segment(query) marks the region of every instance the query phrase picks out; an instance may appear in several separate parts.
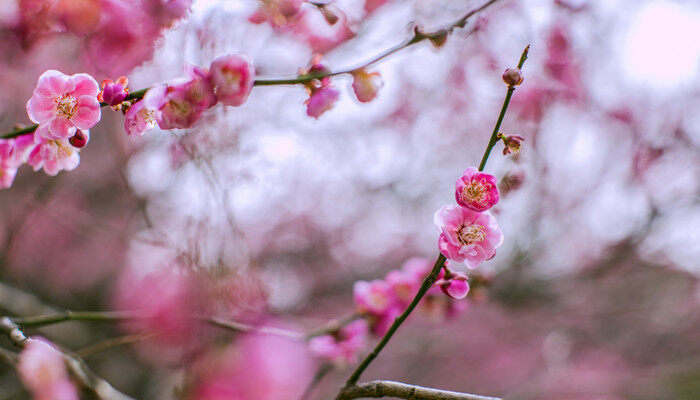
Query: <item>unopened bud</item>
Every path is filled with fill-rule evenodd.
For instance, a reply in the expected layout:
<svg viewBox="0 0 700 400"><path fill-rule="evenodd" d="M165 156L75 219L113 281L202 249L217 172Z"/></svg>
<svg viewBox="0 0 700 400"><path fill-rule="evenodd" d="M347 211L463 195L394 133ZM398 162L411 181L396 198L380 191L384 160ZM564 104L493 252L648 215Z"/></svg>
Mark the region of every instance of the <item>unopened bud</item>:
<svg viewBox="0 0 700 400"><path fill-rule="evenodd" d="M73 136L69 138L69 142L73 147L78 148L82 148L86 146L89 140L89 135L85 133L85 132L81 130L77 130L76 134Z"/></svg>
<svg viewBox="0 0 700 400"><path fill-rule="evenodd" d="M504 135L499 132L498 137L503 141L504 145L503 155L507 155L511 153L517 154L521 148L521 144L524 139L522 136L516 135Z"/></svg>
<svg viewBox="0 0 700 400"><path fill-rule="evenodd" d="M503 81L510 87L513 87L521 84L524 78L522 73L519 68L510 68L506 69L502 76Z"/></svg>

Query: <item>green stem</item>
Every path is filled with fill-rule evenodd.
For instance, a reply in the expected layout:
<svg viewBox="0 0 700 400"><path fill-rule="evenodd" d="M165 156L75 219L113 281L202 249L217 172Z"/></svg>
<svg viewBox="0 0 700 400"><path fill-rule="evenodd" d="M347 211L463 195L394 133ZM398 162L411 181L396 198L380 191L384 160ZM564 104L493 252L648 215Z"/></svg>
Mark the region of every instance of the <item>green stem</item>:
<svg viewBox="0 0 700 400"><path fill-rule="evenodd" d="M482 157L478 170L483 171L492 149L497 144L499 140L498 136L499 130L504 118L512 96L516 86L509 86L507 92L506 96L499 115L495 126L485 151ZM518 64L518 69L521 69L527 57L530 48L529 44L524 50Z"/></svg>
<svg viewBox="0 0 700 400"><path fill-rule="evenodd" d="M378 355L386 345L394 334L416 307L420 301L431 287L437 278L440 271L443 267L446 260L445 256L440 253L430 273L423 282L418 292L404 312L400 316L396 318L394 322L389 329L369 355L361 362L346 382L346 386L350 386L355 385L364 371Z"/></svg>

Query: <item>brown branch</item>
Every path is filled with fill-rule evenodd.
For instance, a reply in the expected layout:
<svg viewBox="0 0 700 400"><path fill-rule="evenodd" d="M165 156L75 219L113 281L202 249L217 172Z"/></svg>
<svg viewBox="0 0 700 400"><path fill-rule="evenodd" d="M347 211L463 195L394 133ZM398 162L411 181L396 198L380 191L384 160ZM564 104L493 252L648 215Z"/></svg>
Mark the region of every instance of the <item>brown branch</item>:
<svg viewBox="0 0 700 400"><path fill-rule="evenodd" d="M91 372L82 360L75 356L62 352L68 370L71 375L79 385L82 388L93 395L98 399L105 400L133 400L132 398L114 389L108 382ZM8 317L4 317L0 319L0 332L4 332L15 346L23 349L29 337L21 330L19 326Z"/></svg>
<svg viewBox="0 0 700 400"><path fill-rule="evenodd" d="M343 388L336 398L336 400L346 400L364 398L374 398L391 397L408 400L501 400L500 398L443 390L417 386L398 382L377 380L367 383L356 385L347 386Z"/></svg>

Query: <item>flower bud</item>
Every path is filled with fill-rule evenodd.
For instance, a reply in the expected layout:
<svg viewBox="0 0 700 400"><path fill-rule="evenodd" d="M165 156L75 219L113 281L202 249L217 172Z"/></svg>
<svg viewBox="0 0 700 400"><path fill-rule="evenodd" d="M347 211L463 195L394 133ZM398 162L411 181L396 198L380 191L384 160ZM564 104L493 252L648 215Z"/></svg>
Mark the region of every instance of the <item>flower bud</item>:
<svg viewBox="0 0 700 400"><path fill-rule="evenodd" d="M87 131L77 130L74 136L70 137L68 140L71 145L76 148L82 148L86 146L89 140L89 132Z"/></svg>
<svg viewBox="0 0 700 400"><path fill-rule="evenodd" d="M504 135L499 133L499 137L503 142L505 146L503 151L503 155L507 155L511 153L517 154L521 148L521 142L525 140L522 136L516 135Z"/></svg>
<svg viewBox="0 0 700 400"><path fill-rule="evenodd" d="M503 81L510 87L513 87L521 84L524 78L522 73L519 68L510 68L506 69L502 76Z"/></svg>
<svg viewBox="0 0 700 400"><path fill-rule="evenodd" d="M444 279L440 280L436 283L447 296L454 299L461 299L467 296L470 289L467 276L465 274L458 272L447 272Z"/></svg>
<svg viewBox="0 0 700 400"><path fill-rule="evenodd" d="M109 78L102 81L101 86L103 90L97 96L98 100L106 103L110 106L115 107L127 99L129 92L126 88L128 84L128 77L123 76L118 78L116 82L111 81Z"/></svg>
<svg viewBox="0 0 700 400"><path fill-rule="evenodd" d="M352 86L354 93L359 101L365 103L372 101L376 98L379 90L383 85L381 78L379 73L369 73L364 69L359 69L351 73L354 79Z"/></svg>
<svg viewBox="0 0 700 400"><path fill-rule="evenodd" d="M319 9L329 25L334 25L338 22L339 18L339 16L333 11L332 7L330 7L326 5L321 5Z"/></svg>

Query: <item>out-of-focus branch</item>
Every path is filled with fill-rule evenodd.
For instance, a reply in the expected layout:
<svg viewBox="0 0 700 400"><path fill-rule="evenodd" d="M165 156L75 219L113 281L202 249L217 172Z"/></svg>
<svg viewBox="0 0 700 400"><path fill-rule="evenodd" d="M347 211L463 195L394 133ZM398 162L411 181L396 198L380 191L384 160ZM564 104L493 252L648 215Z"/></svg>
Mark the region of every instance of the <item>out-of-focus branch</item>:
<svg viewBox="0 0 700 400"><path fill-rule="evenodd" d="M398 382L378 380L362 384L348 386L344 387L336 398L338 400L346 400L364 398L375 398L390 397L409 400L501 400L500 398L428 388Z"/></svg>
<svg viewBox="0 0 700 400"><path fill-rule="evenodd" d="M22 318L13 318L12 321L18 325L25 327L32 326L40 326L49 325L66 321L90 321L94 322L109 321L118 321L142 318L146 316L132 312L74 312L66 309L66 311L54 314Z"/></svg>
<svg viewBox="0 0 700 400"><path fill-rule="evenodd" d="M256 79L254 84L257 86L302 84L310 81L327 77L350 73L360 69L368 67L397 52L417 43L428 40L438 43L444 40L458 28L463 28L471 17L484 10L499 0L490 0L471 10L453 23L432 32L424 32L417 27L414 30L413 36L356 66L334 71L328 71L320 73L306 74L294 78L278 79Z"/></svg>
<svg viewBox="0 0 700 400"><path fill-rule="evenodd" d="M107 400L133 400L132 398L116 390L107 382L93 373L89 369L82 360L69 354L63 353L64 358L67 368L71 375L80 386L82 388L93 395L98 399ZM30 338L21 330L19 326L8 317L3 317L0 321L0 331L6 334L12 343L22 349Z"/></svg>
<svg viewBox="0 0 700 400"><path fill-rule="evenodd" d="M292 78L258 79L254 80L254 86L288 85L303 84L314 80L337 75L351 73L357 70L370 66L395 53L417 43L427 40L437 43L444 41L454 30L465 26L469 18L487 8L499 0L490 0L471 10L450 25L432 32L424 32L416 27L412 37L384 51L372 58L357 66L334 71L329 71L321 73L305 74ZM36 123L25 127L17 128L4 134L0 134L0 139L8 139L32 133L39 127ZM129 93L127 100L137 100L141 99L149 88L143 88ZM103 101L101 107L108 106Z"/></svg>

